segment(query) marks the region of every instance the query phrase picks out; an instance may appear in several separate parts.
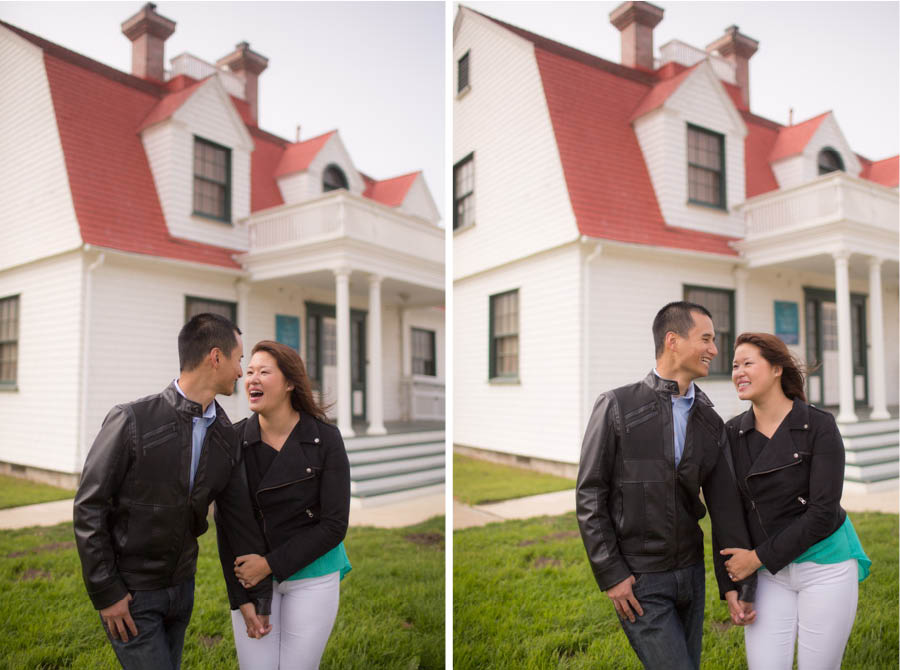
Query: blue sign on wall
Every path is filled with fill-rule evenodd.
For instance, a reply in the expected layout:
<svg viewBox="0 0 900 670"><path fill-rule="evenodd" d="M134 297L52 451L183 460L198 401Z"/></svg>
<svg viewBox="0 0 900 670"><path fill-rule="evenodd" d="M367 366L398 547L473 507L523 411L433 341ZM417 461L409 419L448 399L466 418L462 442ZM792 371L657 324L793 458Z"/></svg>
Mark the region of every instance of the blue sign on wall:
<svg viewBox="0 0 900 670"><path fill-rule="evenodd" d="M276 315L276 341L291 347L299 353L300 346L299 318L294 316L280 315Z"/></svg>
<svg viewBox="0 0 900 670"><path fill-rule="evenodd" d="M774 301L775 333L785 344L799 344L799 318L798 305L796 302L784 301Z"/></svg>

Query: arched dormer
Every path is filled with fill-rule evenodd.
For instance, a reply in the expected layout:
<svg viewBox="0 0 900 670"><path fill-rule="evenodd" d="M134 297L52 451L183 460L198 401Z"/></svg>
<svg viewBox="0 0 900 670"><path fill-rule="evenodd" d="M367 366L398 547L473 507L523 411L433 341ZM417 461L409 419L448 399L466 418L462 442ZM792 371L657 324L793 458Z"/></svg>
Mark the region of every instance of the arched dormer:
<svg viewBox="0 0 900 670"><path fill-rule="evenodd" d="M832 148L827 146L821 149L818 154L817 159L818 175L821 175L836 171L845 171L844 164L839 153Z"/></svg>
<svg viewBox="0 0 900 670"><path fill-rule="evenodd" d="M322 174L322 191L326 192L339 189L348 189L348 180L343 170L335 164L332 163L327 165Z"/></svg>

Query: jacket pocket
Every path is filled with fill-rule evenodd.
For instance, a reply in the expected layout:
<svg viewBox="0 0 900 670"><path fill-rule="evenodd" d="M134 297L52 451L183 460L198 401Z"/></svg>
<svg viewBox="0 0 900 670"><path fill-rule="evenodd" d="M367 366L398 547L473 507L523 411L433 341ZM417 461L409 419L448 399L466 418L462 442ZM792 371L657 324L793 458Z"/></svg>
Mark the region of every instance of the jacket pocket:
<svg viewBox="0 0 900 670"><path fill-rule="evenodd" d="M141 437L142 450L145 452L163 444L173 439L177 436L177 428L175 423L171 422L146 433Z"/></svg>
<svg viewBox="0 0 900 670"><path fill-rule="evenodd" d="M138 571L152 572L163 568L170 553L177 550L176 544L180 543L179 524L172 522L177 515L173 507L151 504L131 503L122 554L119 558L120 569L127 572Z"/></svg>
<svg viewBox="0 0 900 670"><path fill-rule="evenodd" d="M632 429L653 418L659 414L659 409L656 402L653 402L626 413L623 418L626 433L631 432Z"/></svg>

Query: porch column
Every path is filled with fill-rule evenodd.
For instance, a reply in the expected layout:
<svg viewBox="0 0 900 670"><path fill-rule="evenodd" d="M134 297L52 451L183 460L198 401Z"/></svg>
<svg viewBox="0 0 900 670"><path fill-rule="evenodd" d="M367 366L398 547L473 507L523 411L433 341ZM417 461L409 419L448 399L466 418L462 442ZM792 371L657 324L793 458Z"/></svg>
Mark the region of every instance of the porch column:
<svg viewBox="0 0 900 670"><path fill-rule="evenodd" d="M382 350L382 324L381 287L382 277L378 275L369 275L369 304L367 350L369 364L367 382L367 411L369 422L367 434L374 435L383 435L387 432L383 423L383 417Z"/></svg>
<svg viewBox="0 0 900 670"><path fill-rule="evenodd" d="M835 264L835 287L838 334L839 378L839 389L840 407L838 416L836 420L840 423L853 423L858 421L854 408L854 384L852 360L852 339L848 261L851 253L845 249L833 253Z"/></svg>
<svg viewBox="0 0 900 670"><path fill-rule="evenodd" d="M736 332L733 334L735 339L746 330L747 281L749 273L747 269L742 267L736 267L733 272L735 283L735 326ZM730 356L732 352L724 352Z"/></svg>
<svg viewBox="0 0 900 670"><path fill-rule="evenodd" d="M334 270L336 286L336 333L337 385L337 426L344 438L355 436L352 426L351 352L349 286L350 268L342 267Z"/></svg>
<svg viewBox="0 0 900 670"><path fill-rule="evenodd" d="M238 280L235 285L238 299L237 312L237 325L241 332L244 346L242 368L244 370L249 362L250 354L253 344L248 338L249 318L249 304L250 284L244 280ZM241 417L250 415L248 399L245 390L243 377L237 381L238 388L237 392L237 416Z"/></svg>
<svg viewBox="0 0 900 670"><path fill-rule="evenodd" d="M881 271L882 258L872 257L869 260L869 287L870 297L869 306L871 319L872 365L870 371L872 382L872 406L871 419L890 419L886 406L885 358Z"/></svg>

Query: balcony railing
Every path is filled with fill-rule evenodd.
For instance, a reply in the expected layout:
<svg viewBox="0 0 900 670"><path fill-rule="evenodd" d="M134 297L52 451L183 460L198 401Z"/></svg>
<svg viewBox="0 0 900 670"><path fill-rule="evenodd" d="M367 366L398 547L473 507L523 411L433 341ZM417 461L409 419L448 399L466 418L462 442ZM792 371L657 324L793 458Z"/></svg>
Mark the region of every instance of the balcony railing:
<svg viewBox="0 0 900 670"><path fill-rule="evenodd" d="M442 229L416 217L391 210L360 196L337 189L311 201L278 207L261 214L252 216L247 222L249 237L250 252L286 246L305 245L343 238L363 242L391 250L411 253L428 261L444 263L444 233Z"/></svg>
<svg viewBox="0 0 900 670"><path fill-rule="evenodd" d="M220 68L215 65L202 60L188 53L183 53L171 59L172 70L165 72L167 80L179 75L186 75L197 80L201 80L214 74L218 74L227 92L231 95L243 99L245 95L243 82L238 76L231 72Z"/></svg>
<svg viewBox="0 0 900 670"><path fill-rule="evenodd" d="M751 198L739 207L744 215L747 238L786 232L844 220L863 225L896 233L898 229L898 190L885 187L839 172L834 172L822 176L807 184Z"/></svg>
<svg viewBox="0 0 900 670"><path fill-rule="evenodd" d="M709 57L713 70L717 77L731 84L736 84L735 66L729 61L719 56L709 54L705 51L687 44L678 40L673 39L660 47L661 59L657 62L657 67L673 61L686 66L690 67Z"/></svg>

